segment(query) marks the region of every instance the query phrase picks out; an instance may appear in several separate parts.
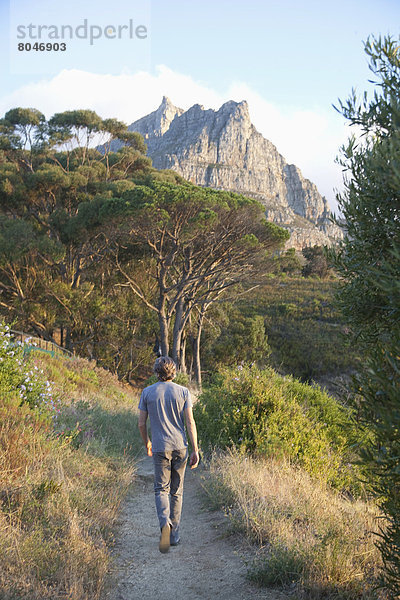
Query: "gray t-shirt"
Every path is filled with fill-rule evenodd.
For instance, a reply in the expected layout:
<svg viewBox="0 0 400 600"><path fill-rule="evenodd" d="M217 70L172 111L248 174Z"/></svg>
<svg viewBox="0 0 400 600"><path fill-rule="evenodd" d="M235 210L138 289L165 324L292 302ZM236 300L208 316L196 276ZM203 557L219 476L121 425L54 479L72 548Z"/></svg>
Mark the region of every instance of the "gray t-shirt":
<svg viewBox="0 0 400 600"><path fill-rule="evenodd" d="M189 389L169 381L164 382L160 381L143 389L139 404L139 410L147 411L150 419L153 452L159 452L183 449L188 445L184 427L184 410L192 405Z"/></svg>

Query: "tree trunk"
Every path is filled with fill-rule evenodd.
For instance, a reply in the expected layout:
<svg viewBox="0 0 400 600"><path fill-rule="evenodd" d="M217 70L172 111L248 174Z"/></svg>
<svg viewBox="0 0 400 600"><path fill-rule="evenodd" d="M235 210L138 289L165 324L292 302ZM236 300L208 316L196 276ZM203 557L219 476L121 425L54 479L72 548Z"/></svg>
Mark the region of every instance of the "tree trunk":
<svg viewBox="0 0 400 600"><path fill-rule="evenodd" d="M175 314L175 319L173 333L173 339L172 358L177 366L180 371L180 358L181 342L183 330L182 325L183 303L183 298L180 298L177 304Z"/></svg>
<svg viewBox="0 0 400 600"><path fill-rule="evenodd" d="M72 337L71 332L71 328L69 327L67 327L65 333L65 348L70 351L73 351Z"/></svg>
<svg viewBox="0 0 400 600"><path fill-rule="evenodd" d="M199 316L198 321L198 328L196 334L194 338L193 347L193 355L194 373L195 381L200 392L202 387L201 369L200 348L200 344L202 328L204 316L205 313L201 312Z"/></svg>
<svg viewBox="0 0 400 600"><path fill-rule="evenodd" d="M180 352L179 360L180 370L181 372L186 374L187 373L186 360L186 335L182 335L181 341Z"/></svg>
<svg viewBox="0 0 400 600"><path fill-rule="evenodd" d="M165 273L160 274L159 284L160 288L158 305L157 309L159 321L160 333L160 342L161 346L162 356L168 356L169 352L169 320L166 313L166 305L165 282Z"/></svg>
<svg viewBox="0 0 400 600"><path fill-rule="evenodd" d="M160 338L162 356L168 356L169 351L168 328L168 322L166 317L164 313L159 313Z"/></svg>

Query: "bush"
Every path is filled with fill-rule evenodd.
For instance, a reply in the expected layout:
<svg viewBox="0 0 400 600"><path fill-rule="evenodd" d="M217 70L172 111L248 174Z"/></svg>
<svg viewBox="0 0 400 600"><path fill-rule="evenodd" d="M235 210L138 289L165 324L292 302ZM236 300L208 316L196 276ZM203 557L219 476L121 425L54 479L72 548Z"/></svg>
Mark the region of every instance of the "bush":
<svg viewBox="0 0 400 600"><path fill-rule="evenodd" d="M297 463L314 477L340 488L359 488L355 476L355 467L350 465L351 450L348 446L354 441L355 431L351 421L350 410L342 406L318 387L312 387L289 377L282 377L271 369L239 366L235 369L225 369L216 376L213 383L202 393L195 407L195 414L203 449L236 447L242 453L250 452L255 455L281 457Z"/></svg>
<svg viewBox="0 0 400 600"><path fill-rule="evenodd" d="M265 330L264 317L261 315L256 315L252 317L247 317L238 309L233 306L229 312L229 328L224 328L216 341L212 344L212 355L211 360L213 365L218 364L222 364L225 366L231 366L237 364L242 360L249 362L255 361L264 364L271 352L268 342L268 337Z"/></svg>
<svg viewBox="0 0 400 600"><path fill-rule="evenodd" d="M329 378L353 372L357 369L359 362L359 350L355 344L347 345L343 335L345 329L343 319L334 303L334 293L338 285L335 280L308 278L289 278L265 281L254 290L246 293L233 304L229 302L216 305L210 314L209 319L205 326L205 337L202 349L202 363L207 373L213 373L220 366L233 366L244 362L249 363L256 361L258 366L270 365L281 374L290 374L307 382L312 379ZM253 336L257 329L262 335ZM262 348L260 342L267 345Z"/></svg>
<svg viewBox="0 0 400 600"><path fill-rule="evenodd" d="M59 411L58 403L52 392L52 385L43 377L43 370L41 370L28 359L24 359L24 345L20 342L15 342L12 337L10 331L10 327L2 322L0 322L0 397L4 400L18 398L21 405L25 403L42 415L51 418L56 418Z"/></svg>
<svg viewBox="0 0 400 600"><path fill-rule="evenodd" d="M309 277L311 276L323 278L328 276L331 272L328 262L326 254L323 247L319 246L309 247L303 248L302 253L307 262L303 267L302 271L303 277Z"/></svg>
<svg viewBox="0 0 400 600"><path fill-rule="evenodd" d="M371 431L370 443L361 449L361 457L373 492L386 517L386 531L378 540L384 563L382 584L392 597L400 598L400 470L399 466L400 444L400 248L400 180L399 176L400 144L400 37L370 38L365 44L375 87L372 98L366 92L359 99L353 91L346 103L340 102L340 112L360 132L357 140L353 135L343 149L340 163L345 174L343 193L337 197L344 220L346 234L343 241L332 253L335 267L342 278L338 297L339 305L347 322L352 344L357 344L364 358L354 389L361 426Z"/></svg>

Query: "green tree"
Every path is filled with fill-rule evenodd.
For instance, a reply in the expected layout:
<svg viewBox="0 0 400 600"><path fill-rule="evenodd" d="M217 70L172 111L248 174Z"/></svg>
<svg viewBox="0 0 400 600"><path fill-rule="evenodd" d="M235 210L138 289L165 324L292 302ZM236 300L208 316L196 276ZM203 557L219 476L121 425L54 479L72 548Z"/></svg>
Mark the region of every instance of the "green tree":
<svg viewBox="0 0 400 600"><path fill-rule="evenodd" d="M172 347L171 355L183 371L185 366L183 337L190 318L195 322L192 351L196 383L201 386L200 343L205 316L210 307L229 289L241 282L248 281L264 267L267 254L281 245L289 238L287 232L266 220L263 207L257 201L235 194L200 188L187 183L178 186L164 182L153 181L146 186L137 186L123 194L120 200L101 200L97 208L93 202L88 208L97 210L107 222L111 221L112 233L106 235L115 239L115 264L133 293L152 311L156 312L159 323L161 351L166 356ZM137 267L145 260L148 276L145 289L138 279Z"/></svg>
<svg viewBox="0 0 400 600"><path fill-rule="evenodd" d="M129 132L126 125L113 119L102 120L94 111L80 110L57 113L49 121L36 109L15 108L6 113L0 124L0 303L2 313L9 321L16 320L18 326L47 339L53 339L53 331L61 329L63 343L70 349L79 348L88 338L95 339L94 331L106 310L97 293L98 281L104 279L104 262L108 241L98 229L98 220L79 208L82 204L89 203L101 194L110 198L135 185L130 178L152 171L150 159L143 154L146 148L142 137L136 133ZM118 152L110 152L111 141L118 138L123 139L128 144ZM106 148L102 153L93 145L102 141Z"/></svg>
<svg viewBox="0 0 400 600"><path fill-rule="evenodd" d="M16 320L18 326L54 342L54 331L61 332L62 343L68 348L88 354L129 379L149 354L149 343L143 344L143 336L154 330L154 315L158 321L162 351L173 356L184 371L187 333L190 324L194 373L200 384L200 341L207 311L229 289L251 278L264 261L267 252L280 246L289 237L287 232L266 220L263 207L254 200L226 192L199 188L168 172L156 172L144 153L146 149L143 138L115 119L102 120L93 110L77 110L57 113L47 121L38 110L17 108L7 112L0 124L0 306L9 321ZM111 151L117 138L125 143L117 152ZM127 300L126 291L135 297Z"/></svg>
<svg viewBox="0 0 400 600"><path fill-rule="evenodd" d="M217 307L209 316L207 327L207 333L203 349L204 356L203 361L207 370L211 372L221 366L230 366L253 362L261 366L266 366L271 351L265 327L263 315L257 315L248 316L243 308L243 303L248 307L247 302L243 302L242 306L238 306L237 300L235 303L225 302Z"/></svg>
<svg viewBox="0 0 400 600"><path fill-rule="evenodd" d="M302 268L302 272L303 276L307 277L312 276L317 276L321 278L325 278L329 273L329 266L326 254L324 247L320 246L313 246L309 247L303 248L302 253L307 262Z"/></svg>
<svg viewBox="0 0 400 600"><path fill-rule="evenodd" d="M354 91L346 103L340 102L339 110L360 132L359 138L353 136L342 150L341 164L345 170L345 191L338 197L340 208L344 215L346 235L338 250L332 254L335 265L343 281L339 295L340 305L364 357L364 364L359 373L357 385L357 407L360 426L371 433L369 444L360 449L362 460L369 477L371 488L387 518L377 542L382 554L384 565L382 585L389 591L391 597L399 597L400 591L400 291L400 41L388 38L370 38L364 46L370 61L370 68L374 75L375 92L371 99L366 92L360 101Z"/></svg>
<svg viewBox="0 0 400 600"><path fill-rule="evenodd" d="M294 247L289 249L275 253L273 257L270 262L268 272L279 275L283 273L289 276L294 276L292 277L300 276L302 271L302 262L299 257L299 254Z"/></svg>

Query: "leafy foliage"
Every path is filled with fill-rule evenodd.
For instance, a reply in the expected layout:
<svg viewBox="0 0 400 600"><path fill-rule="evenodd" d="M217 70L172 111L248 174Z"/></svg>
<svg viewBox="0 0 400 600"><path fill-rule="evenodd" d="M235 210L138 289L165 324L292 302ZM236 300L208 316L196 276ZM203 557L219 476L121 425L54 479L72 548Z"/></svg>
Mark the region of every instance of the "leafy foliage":
<svg viewBox="0 0 400 600"><path fill-rule="evenodd" d="M325 278L330 272L330 270L326 254L323 247L319 246L312 247L303 248L302 253L304 257L307 261L302 270L302 274L306 277L313 276L317 276L321 278Z"/></svg>
<svg viewBox="0 0 400 600"><path fill-rule="evenodd" d="M41 414L45 420L57 419L57 414L59 411L59 405L57 399L53 396L51 384L44 378L43 373L28 359L24 359L24 355L23 344L14 341L10 333L10 327L0 322L0 397L5 401L11 401L18 399L21 405L26 404L37 413L37 415Z"/></svg>
<svg viewBox="0 0 400 600"><path fill-rule="evenodd" d="M359 359L357 348L347 343L344 334L346 328L344 319L334 302L334 297L338 282L333 279L320 280L315 278L287 277L281 275L274 277L268 276L254 289L239 295L235 302L224 302L213 309L206 324L203 345L203 363L206 370L211 373L220 366L254 362L259 366L269 365L282 374L291 374L305 381L316 380L350 373L356 369Z"/></svg>
<svg viewBox="0 0 400 600"><path fill-rule="evenodd" d="M204 449L214 447L223 448L235 447L244 453L249 452L260 456L271 456L284 458L299 464L314 477L340 488L356 488L354 468L348 465L352 453L348 446L355 440L355 430L351 423L351 412L330 397L318 387L312 387L288 377L279 376L271 369L259 369L255 367L240 366L235 369L225 369L215 376L214 382L204 391L195 407L195 414L201 434L201 443Z"/></svg>
<svg viewBox="0 0 400 600"><path fill-rule="evenodd" d="M92 111L77 110L58 113L48 121L36 109L11 109L0 122L1 149L0 154L0 292L2 309L8 320L14 319L18 327L54 341L54 331L61 331L62 343L69 349L82 349L82 340L94 339L93 332L107 311L100 308L98 289L99 282L104 287L105 261L109 241L98 230L101 219L95 209L104 205L104 197L110 201L114 193L119 194L135 186L130 178L152 171L150 159L144 156L145 146L142 136L127 131L126 125L115 120L102 120ZM118 137L127 143L117 152L111 152L111 143ZM94 142L103 143L102 153L93 147ZM84 208L93 201L90 211Z"/></svg>
<svg viewBox="0 0 400 600"><path fill-rule="evenodd" d="M370 59L370 67L376 79L374 97L369 99L366 93L359 102L354 92L346 103L340 103L340 110L352 125L357 125L361 130L360 139L352 137L342 151L341 163L350 174L345 180L345 192L338 198L346 223L347 237L332 259L343 280L338 299L342 310L365 357L365 362L356 383L356 404L361 428L372 432L369 444L361 450L363 464L368 473L371 488L388 519L378 541L384 562L383 584L394 598L400 595L400 472L399 468L400 442L400 314L400 181L399 174L400 152L400 48L398 40L388 38L367 40L365 50Z"/></svg>
<svg viewBox="0 0 400 600"><path fill-rule="evenodd" d="M240 310L233 305L228 308L228 321L218 337L214 342L208 340L208 352L211 352L211 356L207 356L208 361L212 361L214 366L217 364L230 366L239 364L243 362L256 362L261 364L265 364L271 352L265 327L264 319L260 314L253 317L245 316Z"/></svg>

